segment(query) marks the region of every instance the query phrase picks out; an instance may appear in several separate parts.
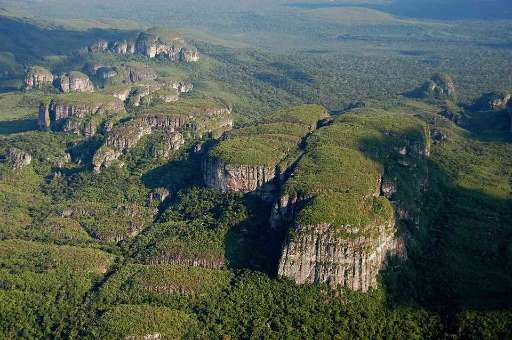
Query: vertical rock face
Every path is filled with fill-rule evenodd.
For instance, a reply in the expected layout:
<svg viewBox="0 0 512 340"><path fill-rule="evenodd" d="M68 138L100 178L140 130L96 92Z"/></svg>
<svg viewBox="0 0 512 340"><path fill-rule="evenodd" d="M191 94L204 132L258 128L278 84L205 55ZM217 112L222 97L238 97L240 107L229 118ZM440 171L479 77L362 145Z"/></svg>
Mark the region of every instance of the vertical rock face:
<svg viewBox="0 0 512 340"><path fill-rule="evenodd" d="M334 287L340 285L355 290L366 291L370 288L377 286L378 273L385 264L387 256L392 253L399 254L403 251L401 243L394 235L394 221L390 221L388 225L379 225L373 226L378 235L377 237L371 237L357 236L357 230L351 230L349 225L343 233L354 233L354 238L343 238L339 236L339 228L326 224L311 226L298 226L295 238L286 245L283 251L278 271L278 275L293 278L297 284L312 283L326 283Z"/></svg>
<svg viewBox="0 0 512 340"><path fill-rule="evenodd" d="M54 78L51 72L42 67L34 66L28 69L24 79L24 85L26 90L30 90L34 88L41 88L45 86L51 86L53 82Z"/></svg>
<svg viewBox="0 0 512 340"><path fill-rule="evenodd" d="M124 111L124 104L118 99L110 96L96 95L92 98L85 97L77 99L71 95L58 95L48 102L44 102L40 103L39 108L38 127L42 130L53 128L60 131L81 134L88 136L94 135L96 131L96 124L91 120L84 120L90 118L107 113L115 114Z"/></svg>
<svg viewBox="0 0 512 340"><path fill-rule="evenodd" d="M203 176L205 184L208 186L216 188L224 192L241 192L246 193L255 191L260 188L269 183L276 177L276 171L275 167L257 166L230 165L218 159L209 157L204 160L203 169Z"/></svg>
<svg viewBox="0 0 512 340"><path fill-rule="evenodd" d="M377 285L379 271L385 267L389 255L406 257L405 234L399 235L397 223L413 223L417 218L416 209L423 183L425 158L429 153L429 134L423 122L411 116L391 114L365 114L363 110L353 114L348 113L334 120L333 124L317 130L308 138L305 152L282 187L282 194L275 204L270 223L273 228L287 227L289 235L284 244L278 268L278 274L291 279L298 283L326 283L332 286L342 286L355 290L365 291ZM367 139L371 135L374 139Z"/></svg>
<svg viewBox="0 0 512 340"><path fill-rule="evenodd" d="M51 123L50 118L49 107L48 103L43 102L39 104L38 115L38 128L41 130L45 130L49 128Z"/></svg>
<svg viewBox="0 0 512 340"><path fill-rule="evenodd" d="M70 92L94 92L94 87L88 76L80 72L74 71L69 73L63 74L58 80L58 85L60 90L65 93Z"/></svg>
<svg viewBox="0 0 512 340"><path fill-rule="evenodd" d="M150 32L142 32L134 39L132 39L109 42L102 40L96 42L88 47L89 52L93 53L109 51L113 53L122 55L131 54L136 54L150 58L161 57L176 62L182 62L189 63L199 61L199 56L198 51L194 48L187 46L185 42L180 38L175 37L171 38L165 38L157 34Z"/></svg>
<svg viewBox="0 0 512 340"><path fill-rule="evenodd" d="M304 137L316 128L319 121L327 116L325 109L317 105L303 105L273 113L260 124L252 127L235 130L210 151L203 163L203 178L206 185L224 192L232 191L245 193L257 191L264 200L273 200L272 196L278 187L278 180L281 170L285 171L294 157L288 157L289 152L299 154L298 146Z"/></svg>

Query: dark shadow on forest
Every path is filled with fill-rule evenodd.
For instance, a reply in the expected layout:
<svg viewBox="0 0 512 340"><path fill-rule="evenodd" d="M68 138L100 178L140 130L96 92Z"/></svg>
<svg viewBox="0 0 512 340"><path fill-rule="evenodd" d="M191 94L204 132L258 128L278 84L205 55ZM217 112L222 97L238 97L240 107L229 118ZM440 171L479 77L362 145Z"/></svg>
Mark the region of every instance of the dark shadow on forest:
<svg viewBox="0 0 512 340"><path fill-rule="evenodd" d="M25 119L14 120L8 121L0 121L0 135L7 135L25 132L32 131L37 129L37 119L27 118Z"/></svg>
<svg viewBox="0 0 512 340"><path fill-rule="evenodd" d="M407 234L407 259L391 259L387 269L383 271L382 280L390 305L404 305L413 306L418 303L427 308L440 312L444 315L452 316L463 308L468 308L485 310L490 309L512 308L512 223L512 200L498 198L477 190L470 190L454 184L451 177L429 159L429 186L421 201L421 208L424 221L429 221L421 228L401 223L401 232ZM361 150L370 150L383 142L375 139L366 139L359 142ZM364 152L367 156L379 162L372 152Z"/></svg>
<svg viewBox="0 0 512 340"><path fill-rule="evenodd" d="M125 37L133 32L118 30L96 29L98 28L80 31L66 29L58 26L42 27L29 21L29 19L21 19L4 16L0 16L0 52L5 52L12 53L16 59L16 63L26 66L37 63L45 63L45 58L51 56L56 56L69 55L101 38L102 39L111 40Z"/></svg>

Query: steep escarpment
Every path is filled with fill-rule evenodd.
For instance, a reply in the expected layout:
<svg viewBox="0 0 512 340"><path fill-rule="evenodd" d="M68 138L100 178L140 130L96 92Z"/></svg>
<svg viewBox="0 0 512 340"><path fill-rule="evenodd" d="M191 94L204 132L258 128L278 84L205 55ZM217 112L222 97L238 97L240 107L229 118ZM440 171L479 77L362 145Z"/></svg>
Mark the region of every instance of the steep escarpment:
<svg viewBox="0 0 512 340"><path fill-rule="evenodd" d="M274 113L255 126L238 129L231 132L215 147L210 151L203 164L203 177L206 185L223 191L248 192L259 190L263 193L275 190L275 185L273 181L280 173L284 172L298 154L298 146L303 137L315 129L320 120L327 117L326 109L316 105L304 105Z"/></svg>
<svg viewBox="0 0 512 340"><path fill-rule="evenodd" d="M39 115L38 122L39 128L44 130L49 129L70 133L82 134L88 136L94 135L101 124L107 116L115 116L124 112L124 105L121 100L111 96L96 94L88 94L71 93L65 94L57 95L42 102L39 107Z"/></svg>
<svg viewBox="0 0 512 340"><path fill-rule="evenodd" d="M158 78L158 74L153 70L154 69L143 63L137 62L131 62L127 63L122 63L117 65L101 64L86 64L83 69L94 81L98 86L103 88L109 86L123 84L129 84L143 82L153 81Z"/></svg>
<svg viewBox="0 0 512 340"><path fill-rule="evenodd" d="M108 42L104 40L100 40L89 46L88 51L92 53L103 52L109 52L120 55L140 55L149 58L161 57L176 62L195 62L199 60L199 55L196 49L187 45L182 38L165 32L155 30L151 30L146 32L141 32L135 37L122 40Z"/></svg>
<svg viewBox="0 0 512 340"><path fill-rule="evenodd" d="M159 154L167 154L171 151L179 149L184 142L184 137L191 138L201 138L204 134L219 133L231 129L232 125L231 109L214 100L199 100L165 104L149 107L133 118L116 126L109 132L103 145L96 152L93 159L93 166L96 171L109 167L116 160L139 142L143 137L158 131L164 131L163 150L154 151Z"/></svg>
<svg viewBox="0 0 512 340"><path fill-rule="evenodd" d="M288 237L284 245L278 268L279 275L291 278L298 283L327 283L333 286L341 285L352 289L365 291L376 286L378 273L385 266L387 255L405 256L405 235L398 235L398 222L416 224L418 218L417 211L425 183L426 169L425 157L429 154L428 130L423 122L409 115L380 112L357 112L343 115L332 124L317 131L308 139L305 153L283 186L281 196L277 201L273 212L272 223L275 227L288 227Z"/></svg>

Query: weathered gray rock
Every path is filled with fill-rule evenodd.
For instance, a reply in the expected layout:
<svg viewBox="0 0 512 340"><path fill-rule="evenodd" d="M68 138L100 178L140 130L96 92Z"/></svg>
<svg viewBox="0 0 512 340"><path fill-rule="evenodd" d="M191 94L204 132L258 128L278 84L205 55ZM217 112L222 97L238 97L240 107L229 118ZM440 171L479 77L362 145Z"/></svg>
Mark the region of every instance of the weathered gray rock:
<svg viewBox="0 0 512 340"><path fill-rule="evenodd" d="M185 143L185 141L182 134L178 132L170 131L166 130L163 134L163 138L158 144L154 146L153 153L154 157L161 159L165 159L169 157L171 153L180 149Z"/></svg>
<svg viewBox="0 0 512 340"><path fill-rule="evenodd" d="M495 93L491 94L489 99L488 101L488 105L491 110L499 110L506 109L511 101L512 95L511 93L501 92L503 93Z"/></svg>
<svg viewBox="0 0 512 340"><path fill-rule="evenodd" d="M109 43L104 40L99 40L88 47L88 51L92 53L103 52L109 51L113 53L122 55L131 54L138 54L150 58L161 57L172 61L189 63L199 61L199 54L196 49L188 46L182 39L177 37L169 38L165 38L153 32L141 32L135 39L131 39L115 41Z"/></svg>
<svg viewBox="0 0 512 340"><path fill-rule="evenodd" d="M151 204L155 202L157 203L161 203L165 201L170 195L170 191L165 188L157 188L153 190L152 190L149 195L149 203Z"/></svg>
<svg viewBox="0 0 512 340"><path fill-rule="evenodd" d="M327 224L312 226L298 226L293 239L284 247L278 270L279 275L291 278L298 284L311 283L326 283L334 287L340 285L355 290L367 291L369 288L376 287L378 274L384 265L388 256L392 254L399 255L404 251L403 242L395 237L394 221L390 221L387 225L374 226L379 237L366 237L358 234L358 230L354 230L349 226L343 229L343 234L353 234L353 237L339 237L340 229Z"/></svg>
<svg viewBox="0 0 512 340"><path fill-rule="evenodd" d="M75 133L90 136L96 133L97 126L94 122L94 116L100 116L107 113L117 114L124 111L124 105L120 100L112 97L96 95L92 98L88 98L86 94L84 98L79 98L69 97L67 94L56 96L48 102L42 102L39 106L39 114L38 123L39 129L44 130L52 128L59 131Z"/></svg>
<svg viewBox="0 0 512 340"><path fill-rule="evenodd" d="M31 164L32 160L32 156L28 153L24 151L14 147L9 147L11 148L6 149L5 154L6 161L9 163L10 167L14 170L20 170L27 166Z"/></svg>
<svg viewBox="0 0 512 340"><path fill-rule="evenodd" d="M276 171L275 167L236 165L231 165L213 157L208 157L204 160L203 169L203 178L206 185L210 187L216 188L224 192L241 192L246 193L255 191L272 182L276 176Z"/></svg>
<svg viewBox="0 0 512 340"><path fill-rule="evenodd" d="M88 76L80 72L74 71L73 72L67 73L60 76L58 80L58 85L60 90L65 93L70 92L94 92L94 85L90 80Z"/></svg>
<svg viewBox="0 0 512 340"><path fill-rule="evenodd" d="M447 75L439 74L434 76L433 76L431 80L427 81L420 90L421 95L429 98L438 99L442 99L451 98L456 96L456 89L455 84L452 78Z"/></svg>
<svg viewBox="0 0 512 340"><path fill-rule="evenodd" d="M34 88L42 88L46 86L52 86L53 80L54 82L54 77L52 73L46 69L42 67L37 66L33 66L28 69L25 76L24 81L24 86L26 90L30 90Z"/></svg>

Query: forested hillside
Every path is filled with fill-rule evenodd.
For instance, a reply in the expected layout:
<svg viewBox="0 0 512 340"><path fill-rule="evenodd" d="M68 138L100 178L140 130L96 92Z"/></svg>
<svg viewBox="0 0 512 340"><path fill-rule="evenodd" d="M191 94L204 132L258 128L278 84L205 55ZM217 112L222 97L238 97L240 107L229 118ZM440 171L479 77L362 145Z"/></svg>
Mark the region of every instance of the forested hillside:
<svg viewBox="0 0 512 340"><path fill-rule="evenodd" d="M0 338L166 339L245 338L507 339L512 337L512 83L509 23L504 10L498 22L483 12L477 20L473 3L458 17L442 11L456 22L427 11L418 16L405 1L276 3L272 2L162 2L44 2L0 1L0 130Z"/></svg>

